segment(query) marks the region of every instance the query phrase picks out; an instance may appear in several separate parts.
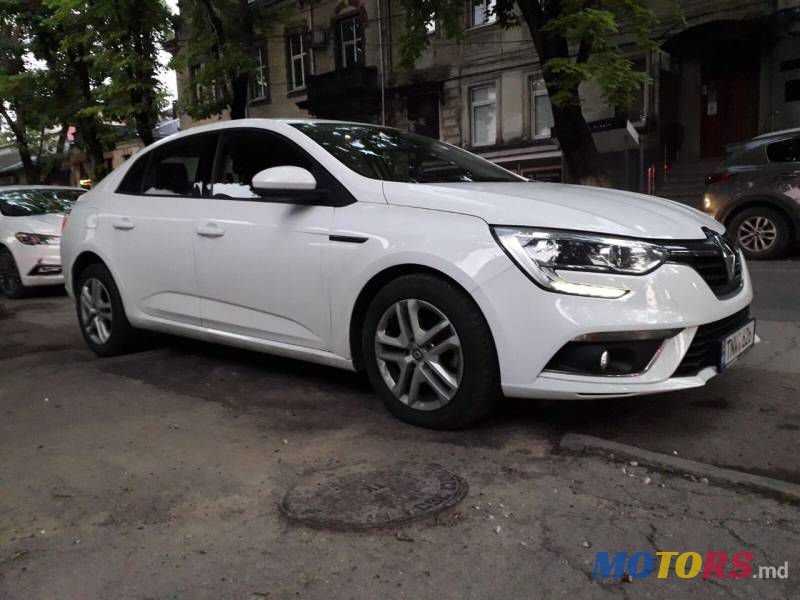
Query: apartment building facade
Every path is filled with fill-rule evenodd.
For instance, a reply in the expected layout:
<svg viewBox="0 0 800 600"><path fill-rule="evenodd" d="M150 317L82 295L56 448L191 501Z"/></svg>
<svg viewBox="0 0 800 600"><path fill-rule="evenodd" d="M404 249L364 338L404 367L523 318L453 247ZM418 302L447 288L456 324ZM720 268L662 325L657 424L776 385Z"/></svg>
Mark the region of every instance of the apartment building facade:
<svg viewBox="0 0 800 600"><path fill-rule="evenodd" d="M290 9L291 16L264 36L254 53L258 68L253 74L247 115L254 117L320 117L380 123L417 132L462 146L510 169L537 179L567 182L561 152L552 134L552 115L540 64L526 27L503 28L491 18L492 0L464 1L462 40L447 39L433 21L428 27L430 44L410 71L400 68L400 53L404 16L398 0L286 0L267 4ZM607 104L596 85L585 84L581 91L583 110L616 188L650 191L670 163L723 156L725 145L768 131L800 125L800 4L797 0L683 0L683 19L676 16L673 2L654 0L649 3L660 19L654 37L659 50L641 50L632 35L623 31L617 40L628 57L651 76L628 111ZM193 93L191 68L178 76L181 93ZM182 129L199 123L182 114Z"/></svg>

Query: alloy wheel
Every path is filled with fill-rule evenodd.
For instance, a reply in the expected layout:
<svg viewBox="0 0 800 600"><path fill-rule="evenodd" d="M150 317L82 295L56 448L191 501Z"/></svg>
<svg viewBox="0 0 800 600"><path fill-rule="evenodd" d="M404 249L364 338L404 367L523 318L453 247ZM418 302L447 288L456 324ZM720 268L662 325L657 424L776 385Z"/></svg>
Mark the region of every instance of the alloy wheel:
<svg viewBox="0 0 800 600"><path fill-rule="evenodd" d="M776 241L778 234L778 229L775 223L767 217L754 215L744 220L739 227L737 234L739 244L747 250L751 252L763 252L771 247Z"/></svg>
<svg viewBox="0 0 800 600"><path fill-rule="evenodd" d="M81 323L87 336L96 344L101 345L106 343L110 339L112 328L112 306L109 292L102 282L96 278L89 278L83 284L80 294Z"/></svg>
<svg viewBox="0 0 800 600"><path fill-rule="evenodd" d="M375 336L375 354L380 373L385 383L397 399L413 409L427 411L439 409L449 403L458 391L463 375L463 352L459 337L453 325L443 312L428 302L416 299L404 299L393 304L387 309L379 320Z"/></svg>

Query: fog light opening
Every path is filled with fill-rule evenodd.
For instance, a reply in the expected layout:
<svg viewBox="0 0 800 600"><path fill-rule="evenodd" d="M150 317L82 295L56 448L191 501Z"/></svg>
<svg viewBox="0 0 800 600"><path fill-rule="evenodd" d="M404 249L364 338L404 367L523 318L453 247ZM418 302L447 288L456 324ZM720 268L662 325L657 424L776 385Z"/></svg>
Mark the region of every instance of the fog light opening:
<svg viewBox="0 0 800 600"><path fill-rule="evenodd" d="M544 370L590 376L614 376L637 375L647 370L664 341L663 339L649 339L647 340L635 340L600 342L573 341L568 343L559 350L548 363Z"/></svg>

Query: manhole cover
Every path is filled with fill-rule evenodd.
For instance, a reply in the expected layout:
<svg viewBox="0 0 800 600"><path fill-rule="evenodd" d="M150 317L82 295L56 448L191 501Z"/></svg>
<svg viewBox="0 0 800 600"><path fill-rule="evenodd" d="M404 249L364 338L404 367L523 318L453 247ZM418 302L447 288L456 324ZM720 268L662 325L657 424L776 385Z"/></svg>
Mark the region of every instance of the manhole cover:
<svg viewBox="0 0 800 600"><path fill-rule="evenodd" d="M375 468L356 466L315 473L292 487L283 498L281 509L289 518L314 527L344 530L357 530L397 525L437 513L460 502L466 496L468 486L465 480L436 464L401 464L388 467Z"/></svg>

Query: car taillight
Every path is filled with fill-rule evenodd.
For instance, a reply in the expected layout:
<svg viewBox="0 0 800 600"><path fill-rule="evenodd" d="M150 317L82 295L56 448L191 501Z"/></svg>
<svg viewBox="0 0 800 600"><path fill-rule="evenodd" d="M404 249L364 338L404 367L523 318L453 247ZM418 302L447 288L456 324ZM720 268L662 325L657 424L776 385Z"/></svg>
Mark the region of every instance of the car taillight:
<svg viewBox="0 0 800 600"><path fill-rule="evenodd" d="M720 172L722 173L717 173L707 176L705 180L705 185L710 185L727 181L735 177L736 173L732 172Z"/></svg>

